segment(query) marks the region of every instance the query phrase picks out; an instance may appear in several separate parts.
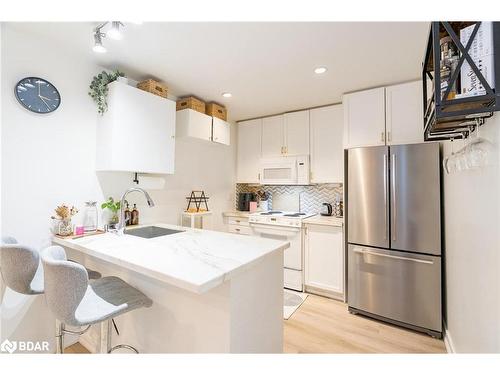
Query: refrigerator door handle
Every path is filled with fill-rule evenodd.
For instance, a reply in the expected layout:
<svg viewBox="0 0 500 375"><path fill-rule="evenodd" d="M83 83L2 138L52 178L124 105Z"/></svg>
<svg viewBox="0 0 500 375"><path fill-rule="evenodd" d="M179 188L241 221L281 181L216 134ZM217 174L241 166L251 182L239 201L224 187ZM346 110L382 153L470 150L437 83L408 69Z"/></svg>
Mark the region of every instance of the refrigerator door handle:
<svg viewBox="0 0 500 375"><path fill-rule="evenodd" d="M387 154L384 154L383 176L384 192L384 240L386 240L388 236L388 205L387 198L388 194L387 187L387 171L388 169Z"/></svg>
<svg viewBox="0 0 500 375"><path fill-rule="evenodd" d="M415 262L418 263L429 264L431 265L435 263L432 261L424 260L420 259L403 257L374 252L367 250L354 249L353 252L364 255L370 255L389 258L394 259L409 261Z"/></svg>
<svg viewBox="0 0 500 375"><path fill-rule="evenodd" d="M391 226L392 224L392 240L396 242L396 230L397 210L396 199L397 201L396 193L397 195L396 186L396 155L392 154L391 158L392 164L392 185L391 190L392 200L391 204L392 216L393 216Z"/></svg>

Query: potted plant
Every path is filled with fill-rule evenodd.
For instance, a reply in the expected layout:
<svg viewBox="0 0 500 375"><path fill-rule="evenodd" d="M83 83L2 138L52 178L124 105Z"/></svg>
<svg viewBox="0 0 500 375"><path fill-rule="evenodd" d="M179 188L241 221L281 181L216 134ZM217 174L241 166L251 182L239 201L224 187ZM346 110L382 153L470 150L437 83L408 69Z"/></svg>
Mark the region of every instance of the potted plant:
<svg viewBox="0 0 500 375"><path fill-rule="evenodd" d="M126 75L124 73L116 70L110 73L103 71L97 75L93 77L92 81L90 85L90 89L89 94L97 105L98 109L98 113L102 115L107 111L107 99L108 89L107 85L115 80L119 77L123 77Z"/></svg>
<svg viewBox="0 0 500 375"><path fill-rule="evenodd" d="M53 229L54 233L55 233L61 236L68 236L73 234L73 226L71 220L72 217L78 213L78 208L77 210L74 206L70 207L64 204L56 207L55 211L56 215L51 217L55 221Z"/></svg>
<svg viewBox="0 0 500 375"><path fill-rule="evenodd" d="M102 209L107 211L106 218L103 218L103 221L108 223L108 224L111 228L115 227L118 223L119 221L118 212L120 209L120 201L116 201L111 197L109 197L109 199L101 204Z"/></svg>

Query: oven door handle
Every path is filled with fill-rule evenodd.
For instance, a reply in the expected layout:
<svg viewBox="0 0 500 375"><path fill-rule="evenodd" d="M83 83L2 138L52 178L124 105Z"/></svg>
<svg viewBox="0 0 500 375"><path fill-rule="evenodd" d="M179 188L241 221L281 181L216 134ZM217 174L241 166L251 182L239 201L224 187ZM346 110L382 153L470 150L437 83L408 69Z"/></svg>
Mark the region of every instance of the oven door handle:
<svg viewBox="0 0 500 375"><path fill-rule="evenodd" d="M268 225L256 224L250 223L250 226L255 232L265 234L283 236L287 236L292 234L296 234L300 232L301 228L291 227L280 226Z"/></svg>

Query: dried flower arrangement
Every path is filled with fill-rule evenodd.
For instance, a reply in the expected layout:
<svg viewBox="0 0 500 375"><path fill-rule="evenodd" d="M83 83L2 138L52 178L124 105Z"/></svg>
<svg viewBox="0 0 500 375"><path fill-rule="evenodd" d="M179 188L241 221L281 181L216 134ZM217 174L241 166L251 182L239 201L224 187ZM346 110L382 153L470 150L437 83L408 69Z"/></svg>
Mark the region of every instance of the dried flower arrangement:
<svg viewBox="0 0 500 375"><path fill-rule="evenodd" d="M70 220L72 216L73 216L78 213L78 209L73 206L70 207L64 204L61 205L55 208L56 217L55 215L50 218L54 219L59 220Z"/></svg>

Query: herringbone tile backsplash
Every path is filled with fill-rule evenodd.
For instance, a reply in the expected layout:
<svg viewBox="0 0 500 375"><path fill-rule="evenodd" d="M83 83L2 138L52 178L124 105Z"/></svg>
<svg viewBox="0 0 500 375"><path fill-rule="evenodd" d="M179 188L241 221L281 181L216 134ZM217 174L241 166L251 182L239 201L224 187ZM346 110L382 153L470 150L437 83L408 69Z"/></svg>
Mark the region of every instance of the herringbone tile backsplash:
<svg viewBox="0 0 500 375"><path fill-rule="evenodd" d="M304 186L299 186L263 185L259 186L239 183L236 186L236 199L238 199L238 193L243 192L256 192L261 190L269 194L269 208L272 209L272 204L273 196L275 197L280 194L286 194L293 193L300 194L300 212L320 212L322 208L322 203L333 203L338 195L342 200L343 188L343 184L323 184ZM237 209L237 202L235 202L236 207Z"/></svg>

